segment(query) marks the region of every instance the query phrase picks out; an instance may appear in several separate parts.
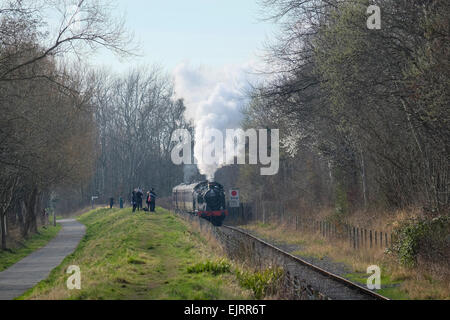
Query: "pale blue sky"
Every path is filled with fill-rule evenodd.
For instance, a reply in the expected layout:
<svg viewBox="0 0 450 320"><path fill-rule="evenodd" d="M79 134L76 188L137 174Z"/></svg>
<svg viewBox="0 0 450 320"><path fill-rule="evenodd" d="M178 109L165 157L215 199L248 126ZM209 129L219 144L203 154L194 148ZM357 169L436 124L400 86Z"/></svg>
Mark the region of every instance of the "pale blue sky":
<svg viewBox="0 0 450 320"><path fill-rule="evenodd" d="M94 59L93 63L97 65L110 65L118 71L126 69L129 65L158 63L168 70L173 70L180 62L187 61L195 65L205 65L216 67L232 64L240 64L253 60L257 60L263 47L263 43L273 32L275 28L271 23L261 21L261 12L256 0L117 0L118 13L126 13L126 24L128 29L134 32L136 40L141 44L141 52L143 57L121 63L118 59L102 51Z"/></svg>

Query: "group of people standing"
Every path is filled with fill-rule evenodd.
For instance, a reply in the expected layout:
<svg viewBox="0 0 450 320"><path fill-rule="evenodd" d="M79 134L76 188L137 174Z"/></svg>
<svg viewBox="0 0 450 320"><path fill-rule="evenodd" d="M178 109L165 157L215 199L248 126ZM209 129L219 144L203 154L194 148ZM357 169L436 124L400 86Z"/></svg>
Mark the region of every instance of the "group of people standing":
<svg viewBox="0 0 450 320"><path fill-rule="evenodd" d="M139 211L143 209L144 192L143 192L141 188L135 188L132 193L131 198L131 203L133 207L133 211L134 213L137 209ZM146 193L145 197L145 201L147 205L146 210L146 211L155 212L156 200L157 195L154 191L154 188L150 188L152 189Z"/></svg>

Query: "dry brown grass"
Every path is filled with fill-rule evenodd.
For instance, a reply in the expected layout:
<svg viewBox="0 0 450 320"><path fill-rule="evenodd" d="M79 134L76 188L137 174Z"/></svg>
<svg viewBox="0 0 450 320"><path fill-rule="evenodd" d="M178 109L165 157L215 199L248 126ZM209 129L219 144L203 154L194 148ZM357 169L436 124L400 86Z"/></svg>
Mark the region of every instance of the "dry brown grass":
<svg viewBox="0 0 450 320"><path fill-rule="evenodd" d="M378 265L383 267L383 272L387 273L390 282L394 283L401 282L400 288L410 299L450 299L450 281L443 270L449 267L444 263L433 267L435 271L431 273L429 264L426 269L422 266L412 269L407 269L400 266L395 259L386 253L385 250L380 248L373 249L362 248L354 250L348 241L337 239L325 239L317 232L295 230L295 226L284 224L271 224L263 225L259 223L256 223L245 226L245 228L252 231L265 238L283 242L289 244L298 244L301 248L300 252L295 253L305 257L309 256L321 259L327 257L336 262L341 262L349 266L354 273L365 273L369 265ZM387 215L371 220L359 219L349 220L360 226L373 229L386 230L386 225L382 228L383 222L390 221L391 225L397 223L412 216L404 211L400 211L393 215L387 217ZM358 224L363 221L367 224ZM367 221L371 221L370 225Z"/></svg>
<svg viewBox="0 0 450 320"><path fill-rule="evenodd" d="M326 256L337 262L343 262L350 266L354 272L365 272L369 265L380 263L384 257L384 250L380 248L369 250L359 249L361 250L355 250L350 246L349 241L338 239L325 239L317 232L308 232L297 230L287 225L273 225L266 227L256 224L245 226L246 229L253 231L266 238L283 242L289 244L295 244L301 247L300 255L309 256L321 259Z"/></svg>
<svg viewBox="0 0 450 320"><path fill-rule="evenodd" d="M350 215L349 215L347 219L350 224L358 226L375 230L380 230L391 231L404 221L408 219L418 217L423 215L422 211L418 208L411 208L407 209L404 209L392 211L357 211Z"/></svg>
<svg viewBox="0 0 450 320"><path fill-rule="evenodd" d="M430 273L428 269L425 269L419 266L411 269L400 266L394 259L386 259L385 267L387 272L390 274L390 279L395 282L400 281L401 283L400 288L404 290L410 299L423 300L427 299L442 300L450 300L450 279L447 277L442 277L442 274L434 273Z"/></svg>

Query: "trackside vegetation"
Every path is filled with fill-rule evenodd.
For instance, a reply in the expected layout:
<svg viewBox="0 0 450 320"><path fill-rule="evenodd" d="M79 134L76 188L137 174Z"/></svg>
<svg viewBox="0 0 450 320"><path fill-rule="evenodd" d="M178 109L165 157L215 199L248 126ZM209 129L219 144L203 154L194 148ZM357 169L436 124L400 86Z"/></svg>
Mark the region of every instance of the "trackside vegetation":
<svg viewBox="0 0 450 320"><path fill-rule="evenodd" d="M130 209L97 209L82 215L78 220L87 226L86 234L76 251L65 259L61 265L53 270L48 278L18 299L105 299L109 300L124 299L206 299L248 299L253 298L251 291L241 287L231 264L209 247L211 243L173 214L158 207L156 213L152 214L142 212L133 214ZM81 272L81 290L68 290L66 284L69 275L65 272L70 265L79 265Z"/></svg>
<svg viewBox="0 0 450 320"><path fill-rule="evenodd" d="M431 256L436 256L440 252L444 253L448 246L443 235L448 234L448 220L444 217L434 219L430 222L421 220L411 222L396 228L394 245L388 249L367 250L363 249L355 251L348 243L337 240L333 241L327 241L319 234L312 232L299 232L286 225L271 223L254 223L243 227L259 237L281 245L288 245L293 248L291 253L307 260L311 258L313 264L323 264L322 267L326 269L333 268L339 271L334 271L345 278L365 286L370 275L367 271L367 266L378 265L381 269L381 289L376 292L393 300L418 300L431 299L435 300L448 299L450 291L450 286L447 280L447 267L444 261L436 261L433 266L437 270L433 273L424 267L424 261L428 262L431 258L423 256L427 253Z"/></svg>
<svg viewBox="0 0 450 320"><path fill-rule="evenodd" d="M259 270L251 270L232 266L228 261L223 259L218 261L208 261L200 263L188 268L188 273L200 273L207 272L215 275L225 273L235 273L241 287L251 290L255 299L270 298L275 298L279 297L280 290L282 287L282 282L284 275L284 269L277 267L271 267L267 269Z"/></svg>

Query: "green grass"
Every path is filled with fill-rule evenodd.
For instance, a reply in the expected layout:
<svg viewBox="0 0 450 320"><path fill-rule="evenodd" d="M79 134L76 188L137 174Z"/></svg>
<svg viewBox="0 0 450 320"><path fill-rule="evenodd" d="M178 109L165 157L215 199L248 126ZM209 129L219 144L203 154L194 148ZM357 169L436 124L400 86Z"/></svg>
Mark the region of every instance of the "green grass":
<svg viewBox="0 0 450 320"><path fill-rule="evenodd" d="M4 251L0 251L0 272L8 268L27 256L33 252L43 247L52 239L57 235L61 228L58 224L56 227L50 226L39 228L38 233L32 235L27 239L25 239L21 245L16 248L11 249Z"/></svg>
<svg viewBox="0 0 450 320"><path fill-rule="evenodd" d="M254 272L242 271L237 270L236 273L237 277L239 280L240 285L253 291L253 293L256 299L261 299L273 295L277 294L281 286L281 282L284 274L284 270L280 268L269 268L264 270Z"/></svg>
<svg viewBox="0 0 450 320"><path fill-rule="evenodd" d="M207 241L175 215L158 207L155 215L143 212L132 214L131 209L100 209L91 211L81 216L78 220L87 226L86 234L75 252L66 258L61 265L53 270L48 279L41 282L34 288L26 292L20 299L106 299L110 300L123 299L199 299L203 300L218 299L249 299L249 293L240 287L234 273L188 272L204 261L217 261L221 258L214 254ZM70 265L78 265L81 270L81 290L68 290L65 285L69 275L64 273Z"/></svg>
<svg viewBox="0 0 450 320"><path fill-rule="evenodd" d="M221 260L217 261L208 261L199 263L193 266L187 268L188 273L198 273L207 272L211 273L215 275L227 273L230 273L231 269L231 265L228 261L224 260Z"/></svg>
<svg viewBox="0 0 450 320"><path fill-rule="evenodd" d="M376 291L377 293L386 297L393 300L408 300L409 298L406 292L400 288L401 280L392 280L390 275L383 272L381 274L381 289ZM344 276L344 277L354 282L362 285L365 287L367 284L367 280L370 275L363 273L351 273Z"/></svg>

